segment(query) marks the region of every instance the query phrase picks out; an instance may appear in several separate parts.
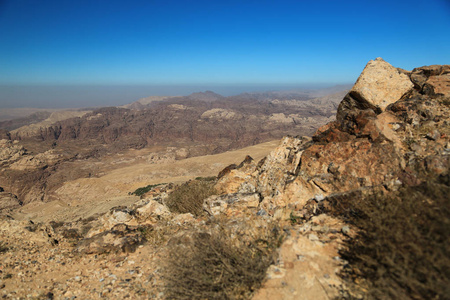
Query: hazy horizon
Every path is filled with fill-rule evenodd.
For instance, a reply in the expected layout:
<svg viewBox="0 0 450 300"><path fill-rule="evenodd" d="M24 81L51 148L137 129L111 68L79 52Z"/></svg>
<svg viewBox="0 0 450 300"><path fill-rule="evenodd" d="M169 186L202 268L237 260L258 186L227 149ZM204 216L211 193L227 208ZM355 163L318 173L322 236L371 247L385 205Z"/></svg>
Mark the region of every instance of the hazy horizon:
<svg viewBox="0 0 450 300"><path fill-rule="evenodd" d="M268 1L264 0L194 1L173 0L161 1L84 0L74 1L0 0L0 107L52 107L122 105L150 95L182 95L207 90L226 95L289 88L316 83L351 83L355 81L368 61L380 57L394 66L408 70L425 65L450 63L450 4L448 0L428 0L425 6L422 0L390 0L346 1L326 0L308 1L290 0ZM427 27L421 16L432 17Z"/></svg>
<svg viewBox="0 0 450 300"><path fill-rule="evenodd" d="M243 93L300 90L313 90L351 84L347 83L338 84L334 83L327 84L321 83L315 84L289 85L178 85L171 86L167 85L0 85L0 109L29 107L34 108L77 108L107 106L118 106L128 104L143 98L151 96L185 96L197 92L212 91L223 96L231 96Z"/></svg>

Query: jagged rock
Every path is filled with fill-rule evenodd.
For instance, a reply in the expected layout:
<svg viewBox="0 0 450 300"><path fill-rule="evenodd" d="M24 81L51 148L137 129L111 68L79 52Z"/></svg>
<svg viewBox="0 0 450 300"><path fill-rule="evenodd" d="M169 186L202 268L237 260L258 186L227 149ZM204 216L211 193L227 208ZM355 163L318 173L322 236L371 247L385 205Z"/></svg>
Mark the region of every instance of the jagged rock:
<svg viewBox="0 0 450 300"><path fill-rule="evenodd" d="M219 179L215 187L218 192L226 194L241 192L242 193L251 192L256 185L255 176L251 174L255 171L256 165L253 159L248 155L244 160L239 166L233 164L225 168L218 174L217 178Z"/></svg>
<svg viewBox="0 0 450 300"><path fill-rule="evenodd" d="M113 209L111 213L111 216L108 221L112 224L125 223L130 221L133 217L127 209Z"/></svg>
<svg viewBox="0 0 450 300"><path fill-rule="evenodd" d="M261 193L262 197L278 195L282 191L288 178L296 174L297 174L297 169L302 153L304 141L300 138L292 137L286 137L281 140L280 145L266 157L264 161L258 170L257 187L259 193Z"/></svg>
<svg viewBox="0 0 450 300"><path fill-rule="evenodd" d="M232 214L237 211L241 211L243 209L253 208L257 208L259 204L260 200L259 194L255 193L236 193L234 194L228 194L220 196L212 196L205 200L203 206L206 211L211 215L217 215L223 213L228 215Z"/></svg>
<svg viewBox="0 0 450 300"><path fill-rule="evenodd" d="M282 192L288 178L295 177L303 148L311 140L288 136L282 139L278 147L256 165L250 160L246 160L237 167L229 168L221 172L222 175L216 185L216 189L221 193L226 194L256 192L260 193L263 198L276 196Z"/></svg>
<svg viewBox="0 0 450 300"><path fill-rule="evenodd" d="M378 113L384 111L388 105L392 104L400 99L414 87L407 75L401 73L395 68L380 58L368 63L353 87L339 105L336 117L341 129L346 131L347 127L354 127L351 125L355 116L359 110L371 109Z"/></svg>
<svg viewBox="0 0 450 300"><path fill-rule="evenodd" d="M448 95L450 94L450 65L433 65L413 69L410 75L411 80L414 84L417 90L424 94L432 96L437 94Z"/></svg>

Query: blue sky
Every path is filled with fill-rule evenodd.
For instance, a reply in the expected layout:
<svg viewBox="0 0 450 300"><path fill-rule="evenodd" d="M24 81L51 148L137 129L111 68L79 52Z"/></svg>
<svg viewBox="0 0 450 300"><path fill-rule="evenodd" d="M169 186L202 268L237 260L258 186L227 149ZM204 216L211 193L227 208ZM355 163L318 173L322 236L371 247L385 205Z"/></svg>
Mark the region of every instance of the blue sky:
<svg viewBox="0 0 450 300"><path fill-rule="evenodd" d="M297 85L314 83L335 84L354 82L366 63L371 59L382 57L393 65L407 69L429 64L450 64L450 0L369 1L321 0L296 1L234 0L183 1L161 0L136 1L64 0L0 0L0 85L238 85Z"/></svg>

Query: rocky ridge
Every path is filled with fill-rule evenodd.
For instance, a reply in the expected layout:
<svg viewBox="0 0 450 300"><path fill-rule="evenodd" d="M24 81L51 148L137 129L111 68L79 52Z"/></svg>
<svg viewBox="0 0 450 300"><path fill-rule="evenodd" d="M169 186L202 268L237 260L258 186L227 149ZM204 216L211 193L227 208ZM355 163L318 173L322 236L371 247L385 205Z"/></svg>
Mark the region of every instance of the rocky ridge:
<svg viewBox="0 0 450 300"><path fill-rule="evenodd" d="M341 296L346 284L338 274L347 263L339 255L346 239L356 234L355 229L340 219L322 212L323 208L346 194L377 189L387 192L394 191L403 185L418 185L423 178L422 173L448 174L450 149L449 113L450 93L448 94L450 66L434 66L417 68L410 72L397 69L381 59L369 62L352 89L339 104L336 120L321 127L312 137L284 137L277 148L258 163L248 156L238 165L230 165L219 174L215 187L217 193L203 201L204 216L176 212L170 209L168 199L174 186L164 185L155 188L131 206L113 208L107 214L74 222L42 224L3 218L0 233L2 238L1 291L7 298L34 297L69 299L73 297L121 299L128 297L139 299L166 298L164 267L161 263L176 245L190 245L196 232L213 235L217 221L243 246L266 231L281 231L284 238L276 253L276 258L268 268L261 288L253 292L253 299L328 299ZM50 269L64 276L42 276ZM16 151L5 153L8 157L23 150L19 147ZM24 244L19 243L20 237L26 237ZM355 294L358 299L364 294Z"/></svg>

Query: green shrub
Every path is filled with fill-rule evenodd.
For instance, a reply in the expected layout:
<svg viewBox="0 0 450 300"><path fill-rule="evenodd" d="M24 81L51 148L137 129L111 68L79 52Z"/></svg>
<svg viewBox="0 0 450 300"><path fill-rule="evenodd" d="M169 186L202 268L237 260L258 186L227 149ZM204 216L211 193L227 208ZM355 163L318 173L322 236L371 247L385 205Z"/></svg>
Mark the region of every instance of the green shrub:
<svg viewBox="0 0 450 300"><path fill-rule="evenodd" d="M196 177L195 180L206 181L214 181L218 178L215 176L211 176L209 177Z"/></svg>
<svg viewBox="0 0 450 300"><path fill-rule="evenodd" d="M210 196L215 194L214 181L194 180L185 183L177 187L169 194L168 198L165 203L171 212L180 213L191 213L195 216L200 216L203 212L203 201Z"/></svg>
<svg viewBox="0 0 450 300"><path fill-rule="evenodd" d="M347 242L347 248L341 255L350 263L342 275L348 280L353 281L366 282L366 298L373 299L447 299L450 294L449 284L450 280L450 198L449 175L430 180L418 186L404 186L396 193L389 195L383 195L377 193L367 196L357 194L332 204L331 213L344 218L355 225L359 230L359 234Z"/></svg>
<svg viewBox="0 0 450 300"><path fill-rule="evenodd" d="M162 185L166 184L165 183L161 183L159 184L151 185L147 185L147 186L136 189L135 191L130 193L130 195L142 196L146 193L153 189L155 187Z"/></svg>

